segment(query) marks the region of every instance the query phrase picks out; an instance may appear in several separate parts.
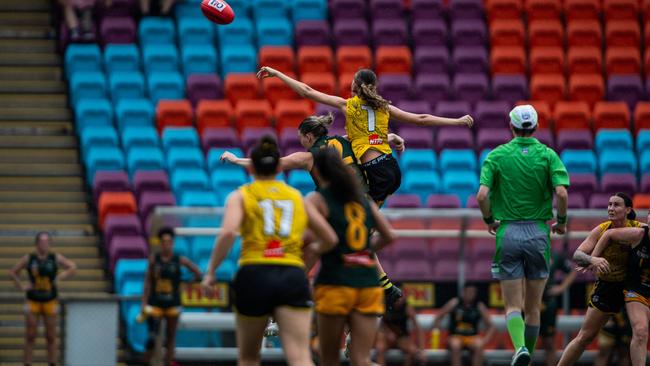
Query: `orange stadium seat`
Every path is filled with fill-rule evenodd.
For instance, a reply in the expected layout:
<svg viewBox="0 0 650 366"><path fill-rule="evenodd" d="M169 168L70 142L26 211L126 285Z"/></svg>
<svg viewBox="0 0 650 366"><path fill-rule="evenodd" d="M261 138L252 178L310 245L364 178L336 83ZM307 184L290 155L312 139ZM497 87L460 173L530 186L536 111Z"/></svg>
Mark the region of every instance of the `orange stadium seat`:
<svg viewBox="0 0 650 366"><path fill-rule="evenodd" d="M278 78L266 78L262 80L262 88L265 99L269 100L274 107L280 100L291 99L295 99L299 97L297 93L292 90L288 85ZM291 73L286 74L294 79L296 76Z"/></svg>
<svg viewBox="0 0 650 366"><path fill-rule="evenodd" d="M565 62L564 57L565 55L561 47L536 47L531 49L530 56L530 66L532 74L563 74L565 70L564 66Z"/></svg>
<svg viewBox="0 0 650 366"><path fill-rule="evenodd" d="M231 103L227 100L200 100L196 108L197 122L197 128L201 136L206 128L217 127L232 127L233 111Z"/></svg>
<svg viewBox="0 0 650 366"><path fill-rule="evenodd" d="M522 0L487 0L485 5L487 10L488 20L490 23L496 19L521 19L522 5Z"/></svg>
<svg viewBox="0 0 650 366"><path fill-rule="evenodd" d="M564 7L565 17L569 23L570 22L576 19L591 19L598 20L601 10L601 0L564 0Z"/></svg>
<svg viewBox="0 0 650 366"><path fill-rule="evenodd" d="M521 20L504 20L498 19L493 22L490 27L490 43L492 47L497 46L525 46L525 31L523 23Z"/></svg>
<svg viewBox="0 0 650 366"><path fill-rule="evenodd" d="M569 22L567 28L568 47L585 47L587 46L601 48L602 44L602 29L599 20L587 19L586 20L580 19Z"/></svg>
<svg viewBox="0 0 650 366"><path fill-rule="evenodd" d="M636 134L641 129L650 129L650 102L641 101L637 103L634 112L634 129Z"/></svg>
<svg viewBox="0 0 650 366"><path fill-rule="evenodd" d="M571 47L568 51L568 69L570 75L577 74L597 74L602 72L602 53L599 47L590 47Z"/></svg>
<svg viewBox="0 0 650 366"><path fill-rule="evenodd" d="M638 47L607 47L605 55L607 75L618 74L639 74L641 71L641 61Z"/></svg>
<svg viewBox="0 0 650 366"><path fill-rule="evenodd" d="M603 11L606 21L614 19L627 20L637 21L637 14L639 10L639 0L603 0Z"/></svg>
<svg viewBox="0 0 650 366"><path fill-rule="evenodd" d="M591 129L591 112L589 106L586 102L576 101L560 101L555 105L555 109L553 114L555 123L555 130L556 132L563 129Z"/></svg>
<svg viewBox="0 0 650 366"><path fill-rule="evenodd" d="M99 224L102 229L106 218L109 214L135 214L137 211L137 207L135 198L132 192L102 192L99 197L98 204Z"/></svg>
<svg viewBox="0 0 650 366"><path fill-rule="evenodd" d="M309 85L314 89L327 94L333 95L337 95L336 81L333 74L329 72L309 73L302 74L301 81Z"/></svg>
<svg viewBox="0 0 650 366"><path fill-rule="evenodd" d="M601 101L596 103L593 113L594 120L593 125L595 132L602 128L617 129L630 129L630 112L628 106L625 102L617 102Z"/></svg>
<svg viewBox="0 0 650 366"><path fill-rule="evenodd" d="M564 99L566 95L566 86L564 77L560 74L547 75L544 74L540 75L532 75L530 84L531 92L531 100L543 100L549 103L551 110L557 102Z"/></svg>
<svg viewBox="0 0 650 366"><path fill-rule="evenodd" d="M644 21L646 21L650 19L650 0L643 0L641 6L643 8L639 9L642 11Z"/></svg>
<svg viewBox="0 0 650 366"><path fill-rule="evenodd" d="M355 73L353 72L349 72L351 73L345 73L341 75L340 76L338 81L339 89L339 96L346 99L351 97L351 88L352 82L354 78Z"/></svg>
<svg viewBox="0 0 650 366"><path fill-rule="evenodd" d="M533 106L537 112L538 116L538 125L540 129L550 128L551 120L551 112L549 104L545 101L541 100L531 100L529 101L518 101L517 105L529 104Z"/></svg>
<svg viewBox="0 0 650 366"><path fill-rule="evenodd" d="M491 56L490 54L493 75L494 74L526 74L526 54L523 47L501 46L497 46L492 48Z"/></svg>
<svg viewBox="0 0 650 366"><path fill-rule="evenodd" d="M406 46L379 46L376 51L376 57L375 68L378 75L385 73L405 73L410 74L412 70L412 57L410 49Z"/></svg>
<svg viewBox="0 0 650 366"><path fill-rule="evenodd" d="M598 101L603 99L605 92L605 88L602 75L598 74L579 74L577 75L571 75L569 81L569 96L571 100L578 101L586 101L591 107Z"/></svg>
<svg viewBox="0 0 650 366"><path fill-rule="evenodd" d="M241 132L244 128L253 127L270 127L271 125L270 121L272 113L271 105L268 101L263 99L261 100L239 100L236 105L235 109L236 125L237 129Z"/></svg>
<svg viewBox="0 0 650 366"><path fill-rule="evenodd" d="M650 194L644 194L638 193L634 195L633 200L633 206L638 209L650 209Z"/></svg>
<svg viewBox="0 0 650 366"><path fill-rule="evenodd" d="M193 112L191 104L188 100L161 100L158 104L156 110L156 124L159 132L162 133L164 128L172 126L193 126Z"/></svg>
<svg viewBox="0 0 650 366"><path fill-rule="evenodd" d="M268 66L278 70L284 73L294 73L294 67L295 63L293 49L287 46L265 46L260 48L259 53L259 66Z"/></svg>
<svg viewBox="0 0 650 366"><path fill-rule="evenodd" d="M528 27L529 47L536 47L543 46L552 47L564 47L564 28L561 22L557 19L551 19L545 20L535 20L531 22Z"/></svg>
<svg viewBox="0 0 650 366"><path fill-rule="evenodd" d="M281 100L276 105L274 113L276 129L280 135L285 128L289 128L296 129L304 119L313 113L313 108L311 103L306 100Z"/></svg>
<svg viewBox="0 0 650 366"><path fill-rule="evenodd" d="M230 100L234 105L238 100L247 99L259 99L259 81L254 73L230 73L225 77L224 89L226 98Z"/></svg>
<svg viewBox="0 0 650 366"><path fill-rule="evenodd" d="M372 55L369 47L365 46L341 46L336 52L336 63L338 76L347 73L354 73L361 68L372 68Z"/></svg>
<svg viewBox="0 0 650 366"><path fill-rule="evenodd" d="M334 68L334 56L331 47L327 46L304 46L298 49L298 70L301 75L304 73L325 72L333 72Z"/></svg>
<svg viewBox="0 0 650 366"><path fill-rule="evenodd" d="M559 19L562 11L561 0L527 0L525 6L528 17L528 21L538 20L545 19Z"/></svg>
<svg viewBox="0 0 650 366"><path fill-rule="evenodd" d="M640 45L640 40L641 34L639 25L635 20L634 22L627 20L613 20L607 22L605 26L605 31L607 47L634 47L638 48Z"/></svg>

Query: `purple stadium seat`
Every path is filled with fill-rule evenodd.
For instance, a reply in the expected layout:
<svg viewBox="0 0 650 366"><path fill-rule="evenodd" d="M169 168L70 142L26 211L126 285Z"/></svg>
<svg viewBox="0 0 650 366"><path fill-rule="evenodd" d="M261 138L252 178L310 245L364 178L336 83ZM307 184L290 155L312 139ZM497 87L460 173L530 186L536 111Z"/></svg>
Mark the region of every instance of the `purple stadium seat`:
<svg viewBox="0 0 650 366"><path fill-rule="evenodd" d="M370 14L372 19L403 19L404 6L404 2L401 0L370 0Z"/></svg>
<svg viewBox="0 0 650 366"><path fill-rule="evenodd" d="M187 79L187 98L189 99L193 106L196 106L199 100L206 99L222 99L223 97L222 84L220 78L215 74L190 74Z"/></svg>
<svg viewBox="0 0 650 366"><path fill-rule="evenodd" d="M353 19L354 18L361 19L365 18L366 12L366 0L329 0L330 12L330 18L333 19L349 18Z"/></svg>
<svg viewBox="0 0 650 366"><path fill-rule="evenodd" d="M555 147L555 142L554 137L550 129L546 128L544 128L536 131L533 136L537 139L542 143L554 149Z"/></svg>
<svg viewBox="0 0 650 366"><path fill-rule="evenodd" d="M123 236L126 235L143 235L143 229L139 217L135 214L131 214L123 215L125 214L114 215L108 214L104 223L104 244L107 250L113 237L117 235Z"/></svg>
<svg viewBox="0 0 650 366"><path fill-rule="evenodd" d="M474 143L472 133L470 129L462 127L440 127L435 134L435 148L439 151L446 149L474 149Z"/></svg>
<svg viewBox="0 0 650 366"><path fill-rule="evenodd" d="M456 98L458 99L467 101L473 104L485 98L487 95L489 88L489 83L486 75L482 73L464 73L460 74L456 74L453 81L452 85Z"/></svg>
<svg viewBox="0 0 650 366"><path fill-rule="evenodd" d="M560 152L566 149L593 149L593 139L590 131L586 129L572 130L574 129L563 129L558 132L557 137L557 148Z"/></svg>
<svg viewBox="0 0 650 366"><path fill-rule="evenodd" d="M241 143L234 128L227 127L223 127L221 128L206 128L201 136L203 149L207 152L210 148L217 147L241 147Z"/></svg>
<svg viewBox="0 0 650 366"><path fill-rule="evenodd" d="M492 281L491 266L492 259L489 257L487 258L478 259L475 261L466 263L466 267L467 278L469 281L486 282Z"/></svg>
<svg viewBox="0 0 650 366"><path fill-rule="evenodd" d="M479 206L479 205L475 195L471 195L467 197L467 202L466 200L465 208L475 209L480 207Z"/></svg>
<svg viewBox="0 0 650 366"><path fill-rule="evenodd" d="M419 196L415 194L394 194L396 195L389 196L386 202L386 208L417 208L421 207L421 204Z"/></svg>
<svg viewBox="0 0 650 366"><path fill-rule="evenodd" d="M297 47L308 46L329 46L332 38L328 22L321 20L306 20L298 22L295 28L295 41Z"/></svg>
<svg viewBox="0 0 650 366"><path fill-rule="evenodd" d="M597 190L598 184L596 176L594 174L586 173L581 174L571 174L570 181L570 189L569 187L570 196L581 196L586 199L586 198L591 196Z"/></svg>
<svg viewBox="0 0 650 366"><path fill-rule="evenodd" d="M409 98L412 86L412 81L409 74L384 74L379 77L378 84L378 88L379 94L394 104L398 103Z"/></svg>
<svg viewBox="0 0 650 366"><path fill-rule="evenodd" d="M425 239L417 238L402 238L396 240L392 246L393 254L393 258L398 260L403 259L419 259L430 258L431 255L427 241Z"/></svg>
<svg viewBox="0 0 650 366"><path fill-rule="evenodd" d="M400 127L399 134L405 141L405 145L407 149L433 149L433 134L431 129L423 128L419 127L403 126L405 127Z"/></svg>
<svg viewBox="0 0 650 366"><path fill-rule="evenodd" d="M466 246L465 255L466 260L475 260L483 258L492 258L495 252L495 248L494 241L490 239L469 239Z"/></svg>
<svg viewBox="0 0 650 366"><path fill-rule="evenodd" d="M427 200L426 207L431 208L460 208L461 204L459 198L455 195L437 194L433 194L428 196Z"/></svg>
<svg viewBox="0 0 650 366"><path fill-rule="evenodd" d="M418 100L404 99L399 102L393 104L397 107L403 110L411 113L420 114L424 114L431 113L431 109L430 105L427 101L423 100ZM418 129L420 132L427 127L422 127L416 126L412 124L406 124L395 120L391 120L390 123L391 130L401 132L403 128ZM409 143L409 147L412 147Z"/></svg>
<svg viewBox="0 0 650 366"><path fill-rule="evenodd" d="M487 40L487 29L484 22L481 20L467 20L452 18L453 20L451 24L451 41L456 47L463 46L478 46L485 47Z"/></svg>
<svg viewBox="0 0 650 366"><path fill-rule="evenodd" d="M400 18L396 19L381 19L375 20L372 24L372 33L373 43L375 47L380 46L400 46L408 43L408 30L405 21Z"/></svg>
<svg viewBox="0 0 650 366"><path fill-rule="evenodd" d="M127 44L135 42L136 32L136 26L132 17L119 17L113 16L111 17L105 17L101 22L100 31L102 43L104 46L109 43Z"/></svg>
<svg viewBox="0 0 650 366"><path fill-rule="evenodd" d="M137 0L112 0L108 9L106 6L106 2L96 2L96 13L100 16L131 16L135 11L137 3Z"/></svg>
<svg viewBox="0 0 650 366"><path fill-rule="evenodd" d="M241 134L241 138L244 153L248 156L248 152L258 141L261 137L265 135L269 135L273 136L277 138L275 130L269 127L259 127L257 128L245 128Z"/></svg>
<svg viewBox="0 0 650 366"><path fill-rule="evenodd" d="M507 128L484 128L479 130L478 131L476 137L476 150L480 152L487 148L492 149L511 140L512 136L512 132Z"/></svg>
<svg viewBox="0 0 650 366"><path fill-rule="evenodd" d="M140 199L142 194L146 191L156 191L161 192L170 191L171 189L168 174L163 170L143 170L141 171L136 171L133 176L133 184L135 193L137 198Z"/></svg>
<svg viewBox="0 0 650 366"><path fill-rule="evenodd" d="M105 191L115 192L130 191L129 179L125 171L98 171L95 175L93 183L93 194L94 202L97 202L101 193Z"/></svg>
<svg viewBox="0 0 650 366"><path fill-rule="evenodd" d="M639 75L611 75L607 81L607 99L613 101L623 101L627 102L631 110L635 108L637 101L643 99L643 87L641 79Z"/></svg>
<svg viewBox="0 0 650 366"><path fill-rule="evenodd" d="M465 101L443 101L438 102L436 106L434 114L438 116L442 116L452 118L458 118L463 116L467 114L471 114L471 108L469 102Z"/></svg>
<svg viewBox="0 0 650 366"><path fill-rule="evenodd" d="M413 44L416 50L421 47L442 46L446 47L448 40L448 29L443 19L421 19L413 21L411 31L413 39Z"/></svg>
<svg viewBox="0 0 650 366"><path fill-rule="evenodd" d="M489 62L487 52L484 46L459 46L454 49L452 56L452 63L457 73L485 73L489 71Z"/></svg>
<svg viewBox="0 0 650 366"><path fill-rule="evenodd" d="M450 55L448 49L443 46L437 46L433 47L425 46L416 47L414 54L414 66L416 74L447 74L450 68Z"/></svg>
<svg viewBox="0 0 650 366"><path fill-rule="evenodd" d="M364 19L339 19L334 23L333 32L335 42L337 46L350 45L358 46L363 45L368 45L370 40L368 25Z"/></svg>
<svg viewBox="0 0 650 366"><path fill-rule="evenodd" d="M65 22L61 22L59 29L59 52L63 53L68 44L73 41L70 37L70 31ZM90 35L89 39L83 41L83 43L97 43L98 35L97 25L93 24ZM79 43L82 41L77 40L75 42Z"/></svg>
<svg viewBox="0 0 650 366"><path fill-rule="evenodd" d="M443 4L443 0L411 0L411 15L414 21L425 19L427 20L440 19L443 17L443 13L445 9Z"/></svg>
<svg viewBox="0 0 650 366"><path fill-rule="evenodd" d="M395 261L391 277L401 281L408 280L421 281L430 280L433 276L431 263L426 259L420 258L418 259L401 259Z"/></svg>
<svg viewBox="0 0 650 366"><path fill-rule="evenodd" d="M288 155L286 151L292 150L305 151L304 147L300 143L300 139L295 129L285 128L281 133L279 137L279 144L283 155Z"/></svg>
<svg viewBox="0 0 650 366"><path fill-rule="evenodd" d="M614 192L610 193L595 193L590 196L588 207L591 209L606 209L608 206L609 199Z"/></svg>
<svg viewBox="0 0 650 366"><path fill-rule="evenodd" d="M583 209L587 208L587 205L585 197L581 195L569 195L568 202L568 208L571 209Z"/></svg>
<svg viewBox="0 0 650 366"><path fill-rule="evenodd" d="M641 181L639 189L640 189L640 193L650 193L650 174L645 174L641 177Z"/></svg>
<svg viewBox="0 0 650 366"><path fill-rule="evenodd" d="M459 273L458 268L458 260L453 261L445 260L438 260L433 268L432 280L436 281L445 282L457 282Z"/></svg>
<svg viewBox="0 0 650 366"><path fill-rule="evenodd" d="M110 245L110 249L108 253L109 259L109 269L112 274L117 260L123 258L146 258L148 255L148 244L142 236L114 236Z"/></svg>
<svg viewBox="0 0 650 366"><path fill-rule="evenodd" d="M475 122L477 128L500 128L509 126L509 119L508 114L512 106L505 101L478 101L475 108L474 113Z"/></svg>
<svg viewBox="0 0 650 366"><path fill-rule="evenodd" d="M144 223L147 223L146 228L148 232L148 220L149 216L153 211L156 206L176 206L176 200L173 194L169 191L144 191L140 197L138 204L138 212Z"/></svg>
<svg viewBox="0 0 650 366"><path fill-rule="evenodd" d="M483 21L484 13L483 0L449 0L450 19L473 19Z"/></svg>
<svg viewBox="0 0 650 366"><path fill-rule="evenodd" d="M499 75L495 75L492 80L492 93L495 99L507 101L509 105L513 105L519 101L528 99L528 85L526 75L507 75L501 74Z"/></svg>
<svg viewBox="0 0 650 366"><path fill-rule="evenodd" d="M600 192L606 193L613 194L617 192L622 192L627 194L631 197L634 196L637 189L637 185L636 176L632 174L618 174L606 173L602 175L600 183Z"/></svg>
<svg viewBox="0 0 650 366"><path fill-rule="evenodd" d="M450 79L448 74L445 73L441 74L418 74L415 79L414 83L415 93L419 98L429 102L432 107L436 105L439 101L447 99L450 93Z"/></svg>

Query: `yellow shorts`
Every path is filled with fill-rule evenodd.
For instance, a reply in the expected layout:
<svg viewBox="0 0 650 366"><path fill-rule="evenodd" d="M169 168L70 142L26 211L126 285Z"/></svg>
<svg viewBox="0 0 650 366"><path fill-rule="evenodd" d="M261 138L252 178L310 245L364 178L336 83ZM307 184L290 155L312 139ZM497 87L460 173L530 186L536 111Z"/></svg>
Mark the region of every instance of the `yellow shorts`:
<svg viewBox="0 0 650 366"><path fill-rule="evenodd" d="M343 286L325 285L316 285L314 293L314 297L316 305L315 309L317 313L332 315L347 315L355 311L362 314L377 315L381 315L385 313L384 294L382 287L356 288Z"/></svg>
<svg viewBox="0 0 650 366"><path fill-rule="evenodd" d="M624 290L624 299L626 303L629 302L638 302L650 307L650 299L645 297L642 295L636 292L632 291Z"/></svg>
<svg viewBox="0 0 650 366"><path fill-rule="evenodd" d="M182 307L178 306L179 307L172 307L164 308L147 305L145 308L144 313L148 316L156 318L166 317L178 317L182 311Z"/></svg>
<svg viewBox="0 0 650 366"><path fill-rule="evenodd" d="M25 307L25 311L35 315L55 316L59 311L59 307L58 300L54 299L46 302L40 302L31 300L27 300Z"/></svg>
<svg viewBox="0 0 650 366"><path fill-rule="evenodd" d="M450 334L449 339L459 339L463 348L468 347L474 343L475 343L478 337L479 336L473 335L475 336L454 335L451 335Z"/></svg>

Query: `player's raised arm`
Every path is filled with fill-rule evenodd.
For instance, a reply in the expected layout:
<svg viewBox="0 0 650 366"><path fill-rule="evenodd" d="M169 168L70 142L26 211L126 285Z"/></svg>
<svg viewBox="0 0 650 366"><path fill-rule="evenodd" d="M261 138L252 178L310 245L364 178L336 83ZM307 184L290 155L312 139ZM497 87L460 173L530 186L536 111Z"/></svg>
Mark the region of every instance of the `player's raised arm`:
<svg viewBox="0 0 650 366"><path fill-rule="evenodd" d="M417 114L404 111L390 104L389 109L390 117L401 122L423 126L431 127L436 126L465 126L472 127L474 122L472 117L468 115L458 118L449 118L436 116L429 114Z"/></svg>

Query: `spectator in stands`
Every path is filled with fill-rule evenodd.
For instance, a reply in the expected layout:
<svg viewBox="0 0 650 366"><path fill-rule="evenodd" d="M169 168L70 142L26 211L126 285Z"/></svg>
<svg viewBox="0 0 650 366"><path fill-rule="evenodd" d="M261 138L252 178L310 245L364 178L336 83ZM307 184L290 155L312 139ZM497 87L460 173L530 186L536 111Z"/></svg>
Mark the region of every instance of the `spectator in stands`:
<svg viewBox="0 0 650 366"><path fill-rule="evenodd" d="M73 42L77 42L81 41L88 42L94 40L95 34L94 30L93 15L94 7L98 1L103 1L106 8L110 7L112 3L112 0L58 0L63 10L64 19L70 33L70 40Z"/></svg>
<svg viewBox="0 0 650 366"><path fill-rule="evenodd" d="M549 275L550 231L545 222L553 218L553 192L557 197L557 222L552 225L552 232L564 234L566 230L569 176L563 163L553 150L532 137L537 128L538 116L532 105L522 105L514 108L510 113L510 127L514 137L511 141L492 150L483 163L477 200L489 232L496 236L496 250L492 266L493 278L499 279L505 304L507 328L516 352L512 362L513 366L528 365L535 347L540 327L540 308L546 281Z"/></svg>
<svg viewBox="0 0 650 366"><path fill-rule="evenodd" d="M151 14L157 15L168 16L176 0L139 0L140 9L143 16L147 16ZM152 9L152 1L153 5L154 9Z"/></svg>
<svg viewBox="0 0 650 366"><path fill-rule="evenodd" d="M271 315L277 322L286 360L289 365L313 366L309 346L312 300L303 257L303 236L308 226L319 240L307 246L308 250L321 254L331 250L338 243L337 234L311 203L304 201L300 193L275 177L279 170L280 155L277 143L271 136L263 136L251 152L253 181L232 192L227 199L221 232L215 244L203 282L203 288L210 293L215 279L215 271L227 255L233 245L236 233L241 231L242 247L239 269L232 284L234 304L236 309L237 343L239 349L238 366L260 365L260 352L264 331Z"/></svg>
<svg viewBox="0 0 650 366"><path fill-rule="evenodd" d="M200 269L190 260L173 252L175 234L172 228L164 227L157 232L160 240L160 253L150 255L147 271L145 277L141 309L146 318L149 332L149 337L146 344L145 361L148 365L153 355L156 340L159 335L161 322L164 318L166 325L166 352L164 366L174 365L176 330L181 309L180 285L181 281L181 267L185 265L194 275L197 282L202 279Z"/></svg>
<svg viewBox="0 0 650 366"><path fill-rule="evenodd" d="M413 307L409 305L405 296L401 296L392 306L394 308L383 316L375 347L376 351L376 361L379 365L386 366L385 353L388 349L397 348L401 350L405 357L403 365L408 366L415 364L420 364L424 365L426 362L425 356L422 352L424 345L423 331L418 325L416 317L417 313ZM412 340L412 333L415 333L416 341Z"/></svg>
<svg viewBox="0 0 650 366"><path fill-rule="evenodd" d="M23 256L9 272L10 277L20 291L26 292L25 321L26 326L24 352L24 365L31 365L34 345L36 340L39 317L43 317L47 347L47 359L50 366L55 365L58 359L57 350L57 315L59 311L58 300L58 284L73 275L76 270L76 265L60 253L50 252L51 237L48 232L39 232L35 238L36 249L33 253ZM27 271L29 278L29 284L23 284L19 276L23 268ZM60 266L64 270L59 273Z"/></svg>
<svg viewBox="0 0 650 366"><path fill-rule="evenodd" d="M464 288L461 297L457 297L450 300L442 307L440 312L435 318L433 325L433 329L439 329L443 318L449 313L449 332L448 345L451 355L451 366L461 366L461 353L463 349L469 349L472 354L472 366L483 366L484 347L494 334L494 327L492 323L490 315L485 304L478 300L477 295L477 287L471 284L467 284ZM479 336L479 326L482 321L485 328L485 332L483 336Z"/></svg>
<svg viewBox="0 0 650 366"><path fill-rule="evenodd" d="M626 366L630 365L630 359L629 348L632 335L632 329L624 307L622 311L612 316L603 327L598 334L598 353L593 366L607 366L613 364L619 366Z"/></svg>
<svg viewBox="0 0 650 366"><path fill-rule="evenodd" d="M570 286L573 282L576 276L576 272L572 268L572 264L563 252L552 251L550 259L550 265L549 276L542 299L543 302L540 317L540 334L542 338L544 348L546 353L545 358L545 362L546 366L554 366L557 364L555 340L557 317L557 313L559 306L559 296L563 294ZM555 280L555 276L557 272L563 273L564 277L561 283L557 284Z"/></svg>

